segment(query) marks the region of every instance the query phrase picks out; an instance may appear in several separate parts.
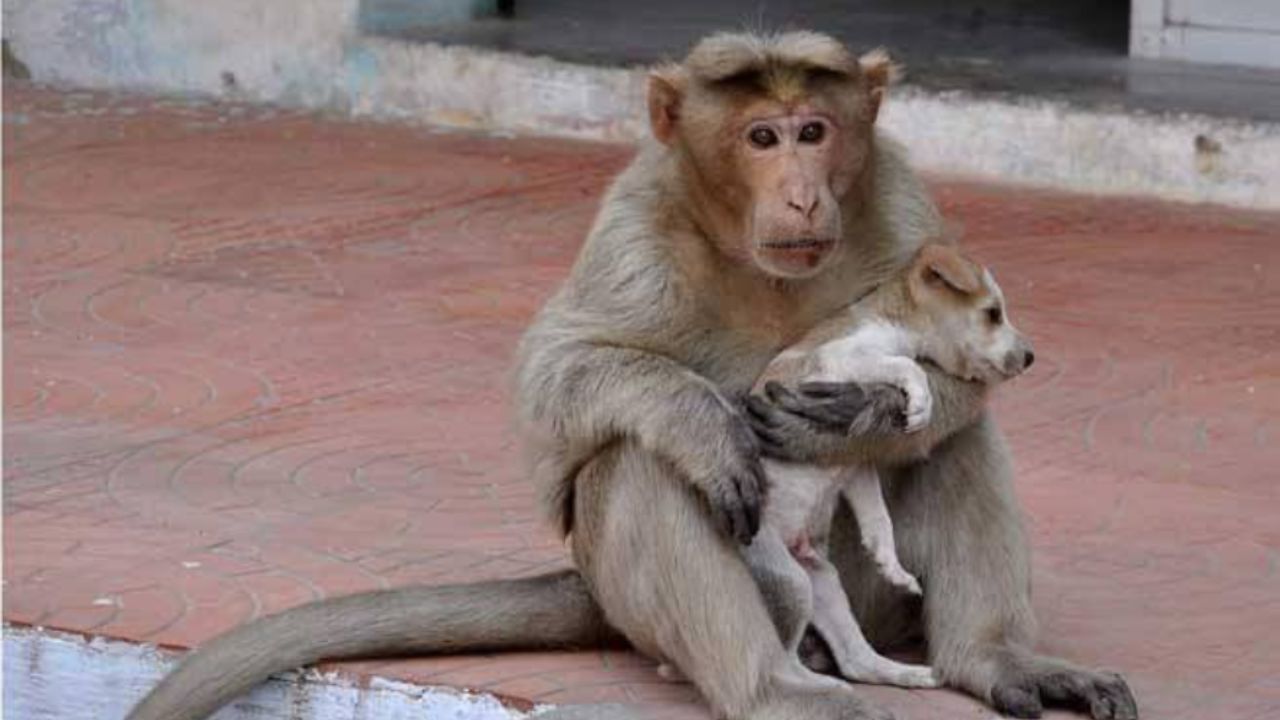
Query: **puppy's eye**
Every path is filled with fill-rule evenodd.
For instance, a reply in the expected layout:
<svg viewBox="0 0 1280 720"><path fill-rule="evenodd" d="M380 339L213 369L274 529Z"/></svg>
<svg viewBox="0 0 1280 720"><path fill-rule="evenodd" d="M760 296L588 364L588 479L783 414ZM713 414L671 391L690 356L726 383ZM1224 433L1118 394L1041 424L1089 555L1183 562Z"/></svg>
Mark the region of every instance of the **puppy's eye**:
<svg viewBox="0 0 1280 720"><path fill-rule="evenodd" d="M750 131L748 138L750 143L755 147L759 149L766 149L772 147L777 144L779 140L775 131L767 127L756 127Z"/></svg>
<svg viewBox="0 0 1280 720"><path fill-rule="evenodd" d="M988 308L986 312L989 322L994 325L998 325L1002 323L1003 319L1003 314L1001 308L997 305L992 307Z"/></svg>
<svg viewBox="0 0 1280 720"><path fill-rule="evenodd" d="M806 123L801 129L798 138L801 143L815 144L821 142L825 133L825 129L822 123L816 122Z"/></svg>

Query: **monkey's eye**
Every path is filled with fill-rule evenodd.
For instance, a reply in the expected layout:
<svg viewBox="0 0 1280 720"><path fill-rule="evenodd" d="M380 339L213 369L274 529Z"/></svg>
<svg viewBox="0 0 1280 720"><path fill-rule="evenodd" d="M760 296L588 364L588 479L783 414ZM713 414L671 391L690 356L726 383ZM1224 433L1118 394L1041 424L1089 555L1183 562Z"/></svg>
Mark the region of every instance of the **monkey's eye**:
<svg viewBox="0 0 1280 720"><path fill-rule="evenodd" d="M798 138L801 143L815 144L821 142L825 134L825 128L823 124L818 122L813 122L805 124L801 129Z"/></svg>
<svg viewBox="0 0 1280 720"><path fill-rule="evenodd" d="M761 126L753 129L749 132L748 139L753 146L759 149L766 149L772 147L778 143L779 139L775 131L770 128Z"/></svg>
<svg viewBox="0 0 1280 720"><path fill-rule="evenodd" d="M1003 314L1001 308L998 306L992 306L986 310L987 318L992 325L999 325L1003 320Z"/></svg>

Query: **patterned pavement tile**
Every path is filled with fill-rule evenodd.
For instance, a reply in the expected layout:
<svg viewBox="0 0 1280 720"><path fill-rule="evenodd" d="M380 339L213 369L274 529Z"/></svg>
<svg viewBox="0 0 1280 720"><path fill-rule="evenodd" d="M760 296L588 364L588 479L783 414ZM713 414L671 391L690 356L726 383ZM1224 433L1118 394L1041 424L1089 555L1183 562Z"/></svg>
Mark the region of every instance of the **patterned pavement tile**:
<svg viewBox="0 0 1280 720"><path fill-rule="evenodd" d="M516 576L566 565L566 553L537 518L510 431L505 380L519 331L565 273L609 177L627 162L626 149L540 138L509 139L327 120L288 111L120 95L58 92L10 83L5 89L4 223L4 620L186 648L252 618L312 599L371 588ZM1127 671L1149 719L1280 717L1280 562L1280 427L1280 217L1218 208L1079 196L935 179L937 197L974 252L993 266L1041 359L1033 371L1000 394L997 410L1015 448L1036 554L1036 599L1045 650ZM509 654L341 664L345 672L476 688L527 701L643 703L655 717L706 717L689 686L660 682L648 661L626 652ZM911 718L985 717L978 705L953 693L867 688L867 695Z"/></svg>

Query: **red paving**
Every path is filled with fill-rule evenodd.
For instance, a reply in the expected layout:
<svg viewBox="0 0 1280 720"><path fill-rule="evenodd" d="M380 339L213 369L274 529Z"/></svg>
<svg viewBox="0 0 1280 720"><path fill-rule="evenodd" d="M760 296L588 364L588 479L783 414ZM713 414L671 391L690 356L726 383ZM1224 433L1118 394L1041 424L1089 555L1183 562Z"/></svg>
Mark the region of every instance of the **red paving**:
<svg viewBox="0 0 1280 720"><path fill-rule="evenodd" d="M627 161L625 148L541 139L502 139L330 121L280 111L37 90L10 83L5 92L4 383L4 620L184 647L263 614L320 597L369 588L511 576L565 565L566 553L540 521L510 433L505 384L514 343L528 319L566 271L607 179ZM1145 201L1106 199L942 182L934 184L945 213L963 224L970 248L993 265L1042 360L997 401L1018 457L1020 491L1034 530L1037 607L1046 651L1126 671L1148 719L1280 718L1280 486L1280 427L1280 216ZM661 682L648 662L626 652L520 654L354 664L347 669L549 702L648 702L661 717L703 717L690 688ZM978 705L954 693L867 688L867 695L911 718L982 718Z"/></svg>

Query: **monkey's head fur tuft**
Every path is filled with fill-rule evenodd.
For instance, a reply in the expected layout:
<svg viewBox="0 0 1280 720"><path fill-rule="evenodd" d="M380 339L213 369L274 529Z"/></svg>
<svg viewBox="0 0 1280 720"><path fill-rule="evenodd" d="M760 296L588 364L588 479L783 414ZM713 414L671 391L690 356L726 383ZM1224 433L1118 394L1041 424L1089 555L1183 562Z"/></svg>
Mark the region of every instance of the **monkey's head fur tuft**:
<svg viewBox="0 0 1280 720"><path fill-rule="evenodd" d="M731 257L748 258L766 275L790 279L810 278L836 262L848 241L845 223L859 212L874 138L873 128L885 89L898 72L883 49L857 57L835 39L812 31L774 34L718 33L697 43L682 63L659 67L650 74L648 103L653 136L678 157L684 184L698 203L691 211L711 241Z"/></svg>

